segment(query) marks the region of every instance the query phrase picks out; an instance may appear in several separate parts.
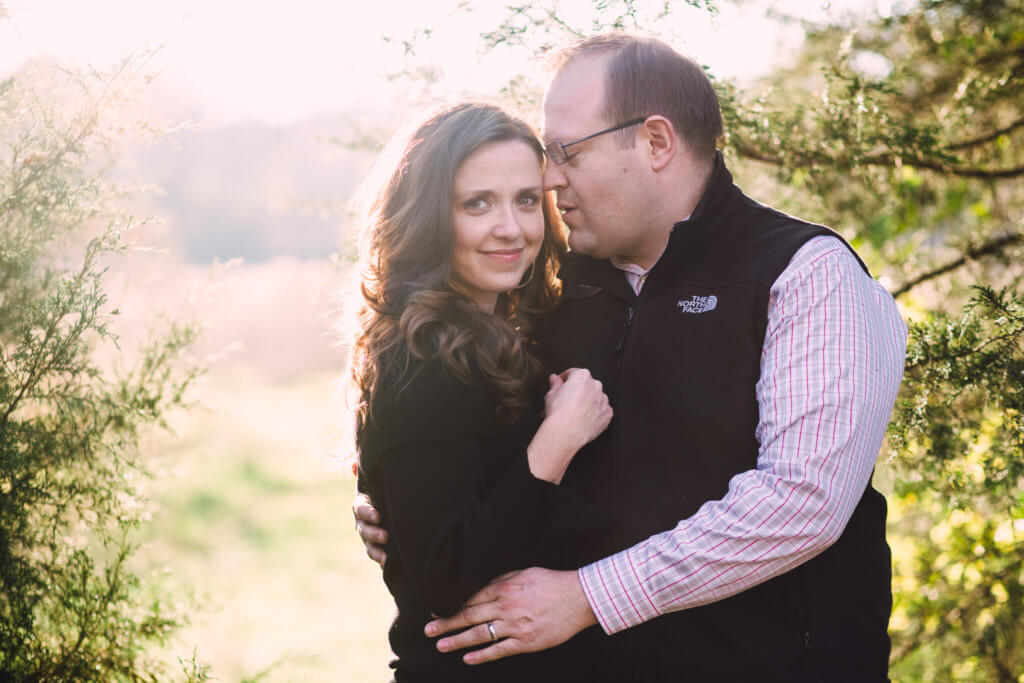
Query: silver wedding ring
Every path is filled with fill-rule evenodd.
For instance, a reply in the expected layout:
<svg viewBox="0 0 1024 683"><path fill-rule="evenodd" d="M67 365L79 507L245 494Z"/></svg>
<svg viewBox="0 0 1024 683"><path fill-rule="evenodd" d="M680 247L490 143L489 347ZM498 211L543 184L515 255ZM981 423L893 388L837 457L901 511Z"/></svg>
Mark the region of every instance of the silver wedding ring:
<svg viewBox="0 0 1024 683"><path fill-rule="evenodd" d="M487 621L486 626L488 631L492 642L497 641L498 638L492 621Z"/></svg>

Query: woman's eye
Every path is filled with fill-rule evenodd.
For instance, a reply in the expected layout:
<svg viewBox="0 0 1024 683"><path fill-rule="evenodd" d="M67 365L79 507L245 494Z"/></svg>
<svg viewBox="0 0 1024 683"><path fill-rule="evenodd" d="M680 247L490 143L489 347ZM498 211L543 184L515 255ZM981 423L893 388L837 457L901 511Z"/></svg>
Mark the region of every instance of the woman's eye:
<svg viewBox="0 0 1024 683"><path fill-rule="evenodd" d="M464 207L468 210L473 211L478 211L486 209L488 205L487 201L483 198L474 198L469 200L464 203Z"/></svg>
<svg viewBox="0 0 1024 683"><path fill-rule="evenodd" d="M523 207L529 207L536 206L540 201L540 197L533 193L525 193L519 196L519 205Z"/></svg>

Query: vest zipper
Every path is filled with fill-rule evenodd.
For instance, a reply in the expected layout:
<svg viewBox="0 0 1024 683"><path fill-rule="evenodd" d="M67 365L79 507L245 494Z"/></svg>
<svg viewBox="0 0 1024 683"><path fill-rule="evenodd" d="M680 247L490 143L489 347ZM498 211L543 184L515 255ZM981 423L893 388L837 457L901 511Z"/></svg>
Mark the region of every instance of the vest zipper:
<svg viewBox="0 0 1024 683"><path fill-rule="evenodd" d="M621 355L624 349L625 344L635 313L634 309L631 305L627 311L626 317L624 323L622 334L616 348L616 353Z"/></svg>

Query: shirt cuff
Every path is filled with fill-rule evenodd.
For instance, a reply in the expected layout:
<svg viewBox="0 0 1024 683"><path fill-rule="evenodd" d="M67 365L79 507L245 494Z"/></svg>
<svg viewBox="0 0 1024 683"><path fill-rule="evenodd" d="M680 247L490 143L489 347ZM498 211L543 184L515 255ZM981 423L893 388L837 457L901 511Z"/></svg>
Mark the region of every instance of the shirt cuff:
<svg viewBox="0 0 1024 683"><path fill-rule="evenodd" d="M630 548L579 569L578 576L589 604L602 628L609 635L637 625L659 616L659 611L643 585L637 566L631 554Z"/></svg>

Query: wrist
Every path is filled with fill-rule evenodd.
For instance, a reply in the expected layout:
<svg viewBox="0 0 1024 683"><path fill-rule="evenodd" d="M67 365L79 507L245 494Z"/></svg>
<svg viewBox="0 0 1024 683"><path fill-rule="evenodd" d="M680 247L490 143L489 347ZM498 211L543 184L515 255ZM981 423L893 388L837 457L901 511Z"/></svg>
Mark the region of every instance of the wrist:
<svg viewBox="0 0 1024 683"><path fill-rule="evenodd" d="M563 457L569 460L588 442L586 433L582 431L579 419L573 420L562 411L544 419L538 432L544 431L546 438L550 438L553 445Z"/></svg>
<svg viewBox="0 0 1024 683"><path fill-rule="evenodd" d="M549 420L545 420L541 425L527 448L527 454L530 471L536 477L555 484L559 483L577 449L572 447L570 442L559 430L558 426Z"/></svg>
<svg viewBox="0 0 1024 683"><path fill-rule="evenodd" d="M582 630L598 623L596 615L588 599L579 571L568 572L571 576L571 590L575 598L574 603L577 608L574 613L578 630Z"/></svg>

